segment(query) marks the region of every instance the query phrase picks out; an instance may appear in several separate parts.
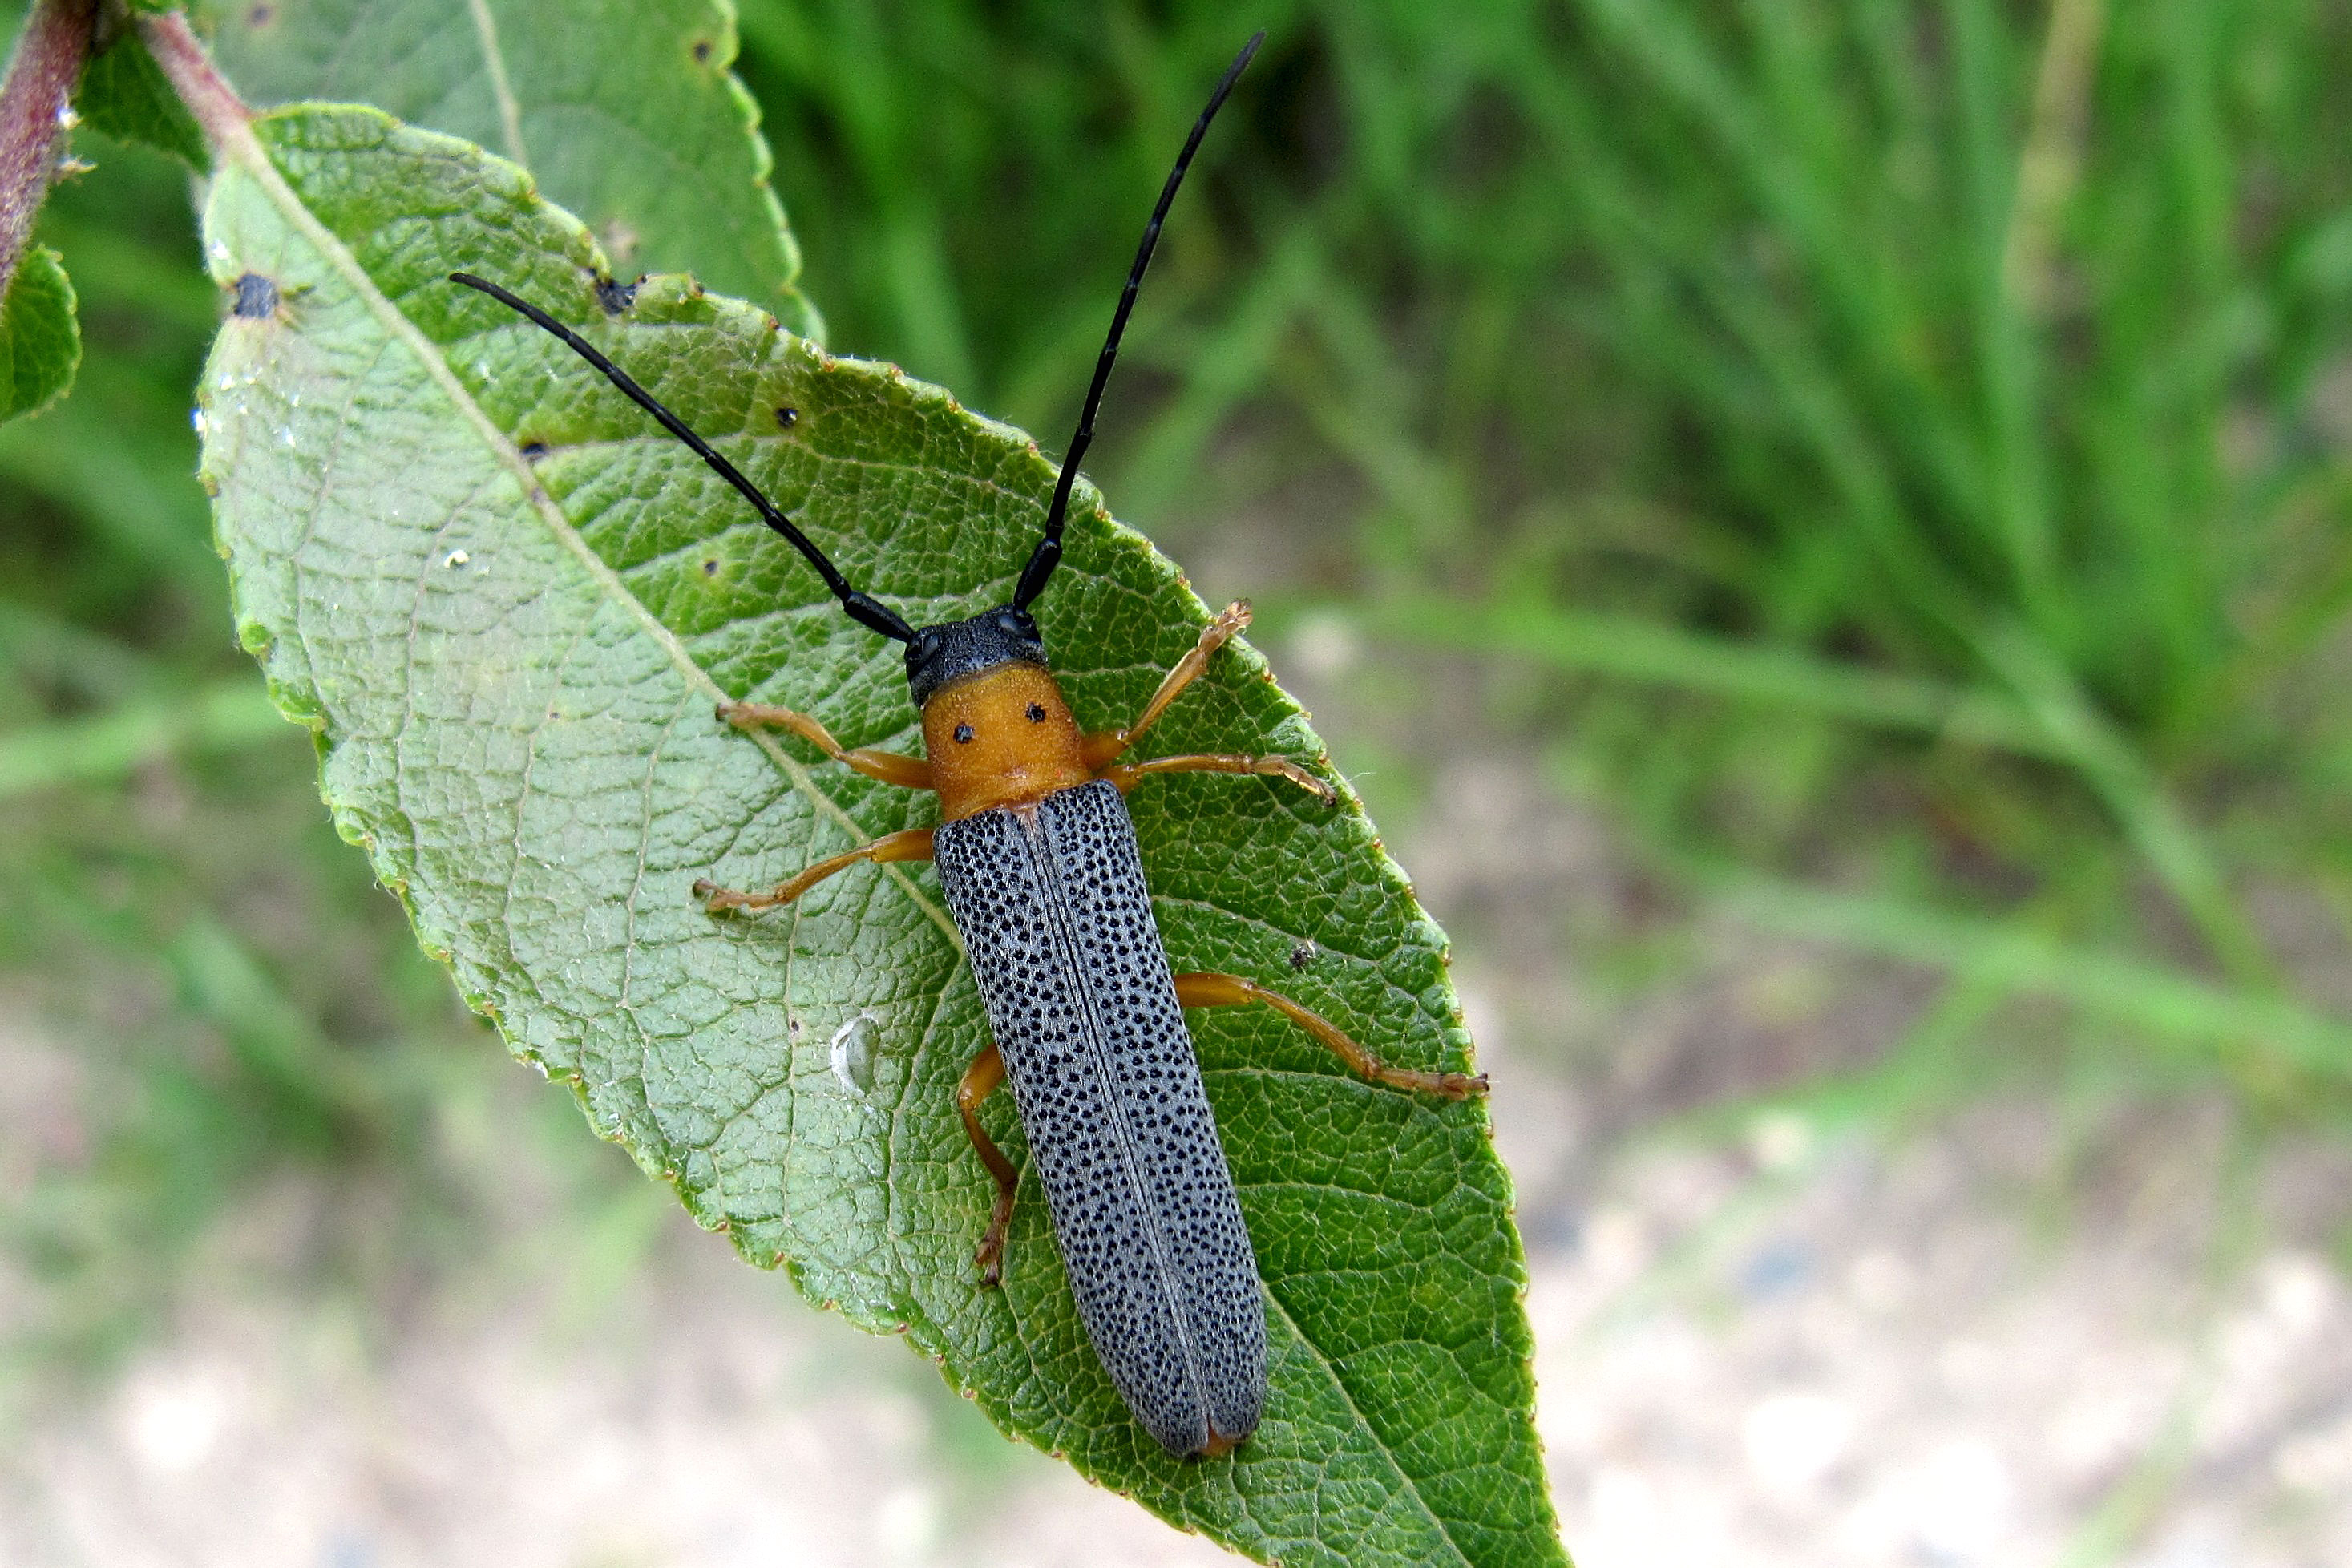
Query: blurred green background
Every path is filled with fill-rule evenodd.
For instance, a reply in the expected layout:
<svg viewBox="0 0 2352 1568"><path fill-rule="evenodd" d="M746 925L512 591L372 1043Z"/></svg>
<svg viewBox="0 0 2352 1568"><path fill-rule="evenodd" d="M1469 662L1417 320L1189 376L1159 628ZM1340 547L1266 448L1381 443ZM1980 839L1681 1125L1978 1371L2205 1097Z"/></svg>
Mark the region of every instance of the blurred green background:
<svg viewBox="0 0 2352 1568"><path fill-rule="evenodd" d="M1252 594L1266 646L1305 668L1377 816L1409 843L1444 840L1448 752L1466 732L1531 759L1547 789L1602 823L1636 875L1614 901L1563 896L1534 923L1545 960L1620 996L1673 984L1702 915L1900 962L1916 1002L1852 1059L1720 1073L1644 1100L1629 1136L1728 1124L1769 1102L1887 1127L1999 1088L2066 1098L2224 1093L2247 1129L2341 1132L2352 1063L2352 13L2310 0L2152 0L2147 5L1651 0L1258 5L744 0L741 58L834 350L892 360L1059 447L1145 207L1213 76L1252 27L1273 33L1168 232L1088 467L1118 507L1218 594ZM527 1089L325 821L301 734L257 710L196 483L189 394L221 306L199 269L184 172L84 132L94 171L58 189L41 222L79 289L89 354L68 400L0 437L0 1065L31 1035L69 1047L69 1084L0 1103L0 1420L118 1358L170 1313L176 1275L243 1198L297 1169L376 1218L320 1227L315 1267L357 1292L474 1246L515 1191L513 1122L539 1184L578 1214L581 1278L633 1268L661 1198L584 1138L564 1097ZM1528 1026L1547 1070L1606 1074L1608 1044Z"/></svg>

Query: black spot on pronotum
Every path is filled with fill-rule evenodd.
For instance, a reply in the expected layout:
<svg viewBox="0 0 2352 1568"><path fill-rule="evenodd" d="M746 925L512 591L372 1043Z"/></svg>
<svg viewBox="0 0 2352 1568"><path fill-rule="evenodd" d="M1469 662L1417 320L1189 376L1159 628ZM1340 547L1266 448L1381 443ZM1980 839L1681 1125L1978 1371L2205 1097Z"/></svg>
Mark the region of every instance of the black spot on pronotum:
<svg viewBox="0 0 2352 1568"><path fill-rule="evenodd" d="M608 278L600 278L595 284L595 292L600 305L608 315L618 315L632 308L637 286L634 283L625 285L620 284Z"/></svg>
<svg viewBox="0 0 2352 1568"><path fill-rule="evenodd" d="M703 39L695 41L692 47L693 57L698 63L708 63L711 57L713 46L709 40Z"/></svg>
<svg viewBox="0 0 2352 1568"><path fill-rule="evenodd" d="M1047 714L1041 704L1034 702L1027 706L1026 716L1032 724L1044 722Z"/></svg>
<svg viewBox="0 0 2352 1568"><path fill-rule="evenodd" d="M544 442L530 440L522 444L520 449L521 455L528 460L534 462L547 454L550 448Z"/></svg>
<svg viewBox="0 0 2352 1568"><path fill-rule="evenodd" d="M1318 954L1318 948L1311 939L1303 939L1293 946L1288 956L1289 966L1295 971L1302 971L1312 965Z"/></svg>
<svg viewBox="0 0 2352 1568"><path fill-rule="evenodd" d="M273 279L256 273L247 272L236 279L233 314L238 318L251 320L266 319L276 312L280 300L279 290Z"/></svg>
<svg viewBox="0 0 2352 1568"><path fill-rule="evenodd" d="M780 429L790 430L795 426L799 418L799 414L796 408L789 406L779 406L775 411L775 418Z"/></svg>
<svg viewBox="0 0 2352 1568"><path fill-rule="evenodd" d="M968 723L958 723L952 732L953 740L959 743L968 743L975 737L972 726Z"/></svg>

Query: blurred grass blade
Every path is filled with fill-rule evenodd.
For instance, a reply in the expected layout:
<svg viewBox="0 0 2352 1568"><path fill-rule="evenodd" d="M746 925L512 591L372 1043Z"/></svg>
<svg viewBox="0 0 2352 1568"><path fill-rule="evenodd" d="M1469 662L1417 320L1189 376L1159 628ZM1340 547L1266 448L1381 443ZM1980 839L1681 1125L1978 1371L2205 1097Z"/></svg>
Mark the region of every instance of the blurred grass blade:
<svg viewBox="0 0 2352 1568"><path fill-rule="evenodd" d="M188 1013L215 1026L250 1083L271 1101L270 1115L282 1134L320 1152L381 1120L383 1100L379 1088L326 1039L237 935L205 912L190 917L164 950Z"/></svg>
<svg viewBox="0 0 2352 1568"><path fill-rule="evenodd" d="M2189 915L2226 971L2240 984L2275 989L2280 978L2251 926L2238 910L2223 878L2200 837L2130 744L2097 712L2062 665L2022 628L2008 627L1987 639L1986 653L2062 754L2105 805L2132 843Z"/></svg>
<svg viewBox="0 0 2352 1568"><path fill-rule="evenodd" d="M56 721L0 735L0 798L67 784L96 784L120 779L139 767L184 750L214 750L282 740L289 733L261 685L247 677L225 679L188 695L134 698L98 716Z"/></svg>
<svg viewBox="0 0 2352 1568"><path fill-rule="evenodd" d="M2198 1044L2223 1055L2248 1057L2273 1083L2284 1074L2321 1079L2338 1090L2352 1086L2352 1021L2331 1017L2274 996L2210 984L2146 962L2073 947L2012 924L1947 914L1885 897L1843 894L1738 872L1705 877L1715 908L1734 920L1792 937L1826 942L1932 967L1973 982L2056 998L2118 1025Z"/></svg>
<svg viewBox="0 0 2352 1568"><path fill-rule="evenodd" d="M1649 621L1505 600L1487 606L1433 595L1388 597L1368 606L1321 606L1275 600L1261 602L1261 621L1271 636L1312 616L1333 616L1352 623L1377 639L1535 659L1558 669L1601 674L1739 700L1790 707L1868 726L2056 761L2072 761L2064 742L2000 695L1836 664L1793 650L1728 640Z"/></svg>

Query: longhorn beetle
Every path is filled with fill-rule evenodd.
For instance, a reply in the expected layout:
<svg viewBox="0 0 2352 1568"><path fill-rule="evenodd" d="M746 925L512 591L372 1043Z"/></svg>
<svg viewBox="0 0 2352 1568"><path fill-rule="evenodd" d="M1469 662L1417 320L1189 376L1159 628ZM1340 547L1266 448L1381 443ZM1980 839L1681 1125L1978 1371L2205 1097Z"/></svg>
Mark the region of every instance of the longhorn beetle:
<svg viewBox="0 0 2352 1568"><path fill-rule="evenodd" d="M1234 59L1191 132L1146 226L1056 483L1046 521L1009 603L966 620L920 627L851 585L812 542L734 467L597 350L535 306L469 273L450 279L494 297L568 344L745 497L767 525L806 557L852 620L904 645L910 695L920 712L927 759L840 744L814 718L786 708L741 701L719 709L719 718L741 729L787 729L862 775L940 795L940 826L898 832L813 864L770 891L741 892L695 883L710 911L772 910L856 863L933 860L994 1036L962 1075L956 1100L968 1135L998 1189L976 1258L984 1286L997 1284L1019 1173L979 1122L981 1102L1009 1078L1079 1312L1103 1366L1139 1421L1175 1456L1222 1456L1251 1434L1265 1393L1265 1319L1255 1260L1181 1008L1265 1003L1297 1024L1367 1079L1455 1100L1486 1092L1486 1077L1391 1068L1319 1016L1247 978L1218 973L1171 974L1153 918L1124 793L1148 775L1192 771L1278 777L1336 805L1334 788L1293 760L1235 753L1120 760L1250 616L1239 602L1216 616L1128 727L1082 734L1057 685L1031 608L1060 562L1066 510L1124 330L1163 222L1206 130L1261 41L1261 32Z"/></svg>

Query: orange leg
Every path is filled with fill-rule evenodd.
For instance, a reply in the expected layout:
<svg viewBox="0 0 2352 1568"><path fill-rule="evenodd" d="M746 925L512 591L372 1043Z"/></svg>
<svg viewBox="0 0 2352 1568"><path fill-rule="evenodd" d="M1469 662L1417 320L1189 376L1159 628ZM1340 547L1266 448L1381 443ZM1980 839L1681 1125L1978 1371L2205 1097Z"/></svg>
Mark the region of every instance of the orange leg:
<svg viewBox="0 0 2352 1568"><path fill-rule="evenodd" d="M968 1136L998 1185L998 1194L975 1258L981 1269L983 1288L993 1288L1001 1282L1003 1253L1018 1185L1018 1172L981 1125L977 1112L982 1102L1003 1082L1004 1070L999 1047L992 1042L972 1059L959 1082L956 1100Z"/></svg>
<svg viewBox="0 0 2352 1568"><path fill-rule="evenodd" d="M1457 1100L1487 1094L1489 1087L1486 1076L1391 1068L1328 1021L1305 1007L1245 978L1220 973L1188 973L1173 976L1180 1005L1189 1008L1264 1003L1300 1026L1364 1078L1397 1088L1425 1092Z"/></svg>
<svg viewBox="0 0 2352 1568"><path fill-rule="evenodd" d="M1081 743L1081 755L1087 767L1099 772L1129 749L1160 718L1181 692L1203 672L1212 655L1250 624L1251 611L1246 601L1235 601L1220 613L1202 633L1195 646L1171 668L1138 718L1125 729L1086 735Z"/></svg>
<svg viewBox="0 0 2352 1568"><path fill-rule="evenodd" d="M743 702L722 705L718 709L718 718L741 730L782 729L796 733L819 747L827 756L865 775L898 786L920 790L933 789L931 766L928 761L870 748L845 750L816 719L785 707Z"/></svg>
<svg viewBox="0 0 2352 1568"><path fill-rule="evenodd" d="M863 861L880 863L929 860L933 853L933 828L920 828L889 834L845 853L814 862L774 889L764 892L743 892L722 889L706 879L695 882L693 891L712 913L731 910L761 910L789 903L825 879Z"/></svg>
<svg viewBox="0 0 2352 1568"><path fill-rule="evenodd" d="M1283 777L1318 795L1326 806L1337 804L1335 788L1290 759L1227 753L1171 755L1138 763L1115 763L1100 770L1097 776L1113 783L1123 795L1144 776L1180 772L1208 772Z"/></svg>

